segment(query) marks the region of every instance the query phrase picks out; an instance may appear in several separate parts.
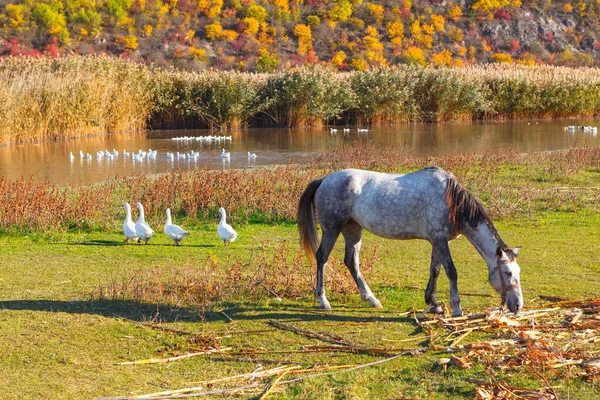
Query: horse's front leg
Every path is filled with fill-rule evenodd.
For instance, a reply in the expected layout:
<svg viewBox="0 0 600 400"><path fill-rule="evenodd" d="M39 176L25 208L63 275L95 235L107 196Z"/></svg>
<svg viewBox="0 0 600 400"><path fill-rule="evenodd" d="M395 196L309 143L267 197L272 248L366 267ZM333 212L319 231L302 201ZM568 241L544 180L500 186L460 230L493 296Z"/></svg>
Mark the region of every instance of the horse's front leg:
<svg viewBox="0 0 600 400"><path fill-rule="evenodd" d="M364 278L360 272L359 261L359 255L361 246L362 228L358 223L351 221L345 225L342 231L345 241L345 253L344 262L356 283L359 290L362 301L368 301L372 307L378 308L382 308L381 302L376 298L370 289Z"/></svg>
<svg viewBox="0 0 600 400"><path fill-rule="evenodd" d="M425 301L429 308L426 310L436 314L443 314L443 309L438 303L436 297L437 280L439 276L441 265L436 254L436 249L433 247L432 252L430 270L430 276L427 287L425 293Z"/></svg>
<svg viewBox="0 0 600 400"><path fill-rule="evenodd" d="M452 317L462 316L462 311L460 305L460 298L457 284L458 276L457 271L453 262L450 251L447 239L443 238L435 242L434 251L444 267L445 272L449 280L450 285L450 301L452 309Z"/></svg>
<svg viewBox="0 0 600 400"><path fill-rule="evenodd" d="M316 254L317 268L317 280L316 284L315 295L319 301L319 307L326 310L331 310L330 304L326 297L324 287L324 270L331 252L339 235L339 231L337 232L323 229L322 241Z"/></svg>

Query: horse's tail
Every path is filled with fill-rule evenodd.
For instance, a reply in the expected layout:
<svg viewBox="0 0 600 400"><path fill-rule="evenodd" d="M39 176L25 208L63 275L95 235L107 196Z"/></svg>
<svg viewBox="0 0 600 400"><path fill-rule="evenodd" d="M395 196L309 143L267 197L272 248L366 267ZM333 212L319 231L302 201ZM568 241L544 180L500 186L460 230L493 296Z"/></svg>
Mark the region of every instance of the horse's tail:
<svg viewBox="0 0 600 400"><path fill-rule="evenodd" d="M319 246L318 241L315 216L314 207L314 195L322 182L322 178L311 182L307 187L301 196L299 202L297 216L297 223L300 235L300 241L302 246L311 260L315 261L316 257L315 256Z"/></svg>

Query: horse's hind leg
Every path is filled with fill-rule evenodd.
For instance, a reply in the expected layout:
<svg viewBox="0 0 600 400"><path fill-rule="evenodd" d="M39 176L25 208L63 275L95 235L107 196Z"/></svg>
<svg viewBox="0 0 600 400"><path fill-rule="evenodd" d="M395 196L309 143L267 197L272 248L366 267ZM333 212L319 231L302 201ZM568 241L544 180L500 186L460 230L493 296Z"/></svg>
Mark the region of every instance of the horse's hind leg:
<svg viewBox="0 0 600 400"><path fill-rule="evenodd" d="M324 287L324 269L330 254L340 233L340 229L333 229L322 226L323 233L321 243L316 254L317 266L317 282L315 294L319 301L319 307L327 310L331 310L330 304L326 297Z"/></svg>
<svg viewBox="0 0 600 400"><path fill-rule="evenodd" d="M435 248L436 247L432 248L432 252L430 270L430 276L428 284L426 289L425 296L425 301L428 306L428 311L437 314L442 314L443 310L436 300L436 294L437 280L439 276L441 265Z"/></svg>
<svg viewBox="0 0 600 400"><path fill-rule="evenodd" d="M350 272L358 287L362 301L369 301L372 307L378 308L382 308L380 301L376 298L370 289L360 271L359 264L359 255L361 246L362 228L356 221L351 221L346 224L342 230L342 234L345 240L345 255L344 262Z"/></svg>

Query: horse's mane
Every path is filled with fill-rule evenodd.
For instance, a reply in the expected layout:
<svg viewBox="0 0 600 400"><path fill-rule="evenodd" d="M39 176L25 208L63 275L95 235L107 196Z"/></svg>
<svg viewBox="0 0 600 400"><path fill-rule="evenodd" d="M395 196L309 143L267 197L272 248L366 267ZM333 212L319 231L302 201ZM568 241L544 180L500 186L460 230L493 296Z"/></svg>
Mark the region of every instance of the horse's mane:
<svg viewBox="0 0 600 400"><path fill-rule="evenodd" d="M446 195L445 199L448 207L450 219L458 231L462 231L466 224L473 228L482 223L486 224L497 241L500 248L512 259L516 256L501 238L490 217L480 200L463 188L453 176L449 176L447 180Z"/></svg>

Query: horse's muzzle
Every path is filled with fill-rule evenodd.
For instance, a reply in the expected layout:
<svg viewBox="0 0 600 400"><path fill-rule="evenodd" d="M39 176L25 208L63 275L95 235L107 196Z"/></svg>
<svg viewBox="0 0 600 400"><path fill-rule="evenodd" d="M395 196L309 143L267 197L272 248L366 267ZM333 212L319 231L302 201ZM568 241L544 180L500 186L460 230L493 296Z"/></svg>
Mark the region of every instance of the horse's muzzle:
<svg viewBox="0 0 600 400"><path fill-rule="evenodd" d="M516 315L518 315L521 310L523 307L523 302L520 290L512 290L514 291L509 291L507 294L506 304L510 311Z"/></svg>

